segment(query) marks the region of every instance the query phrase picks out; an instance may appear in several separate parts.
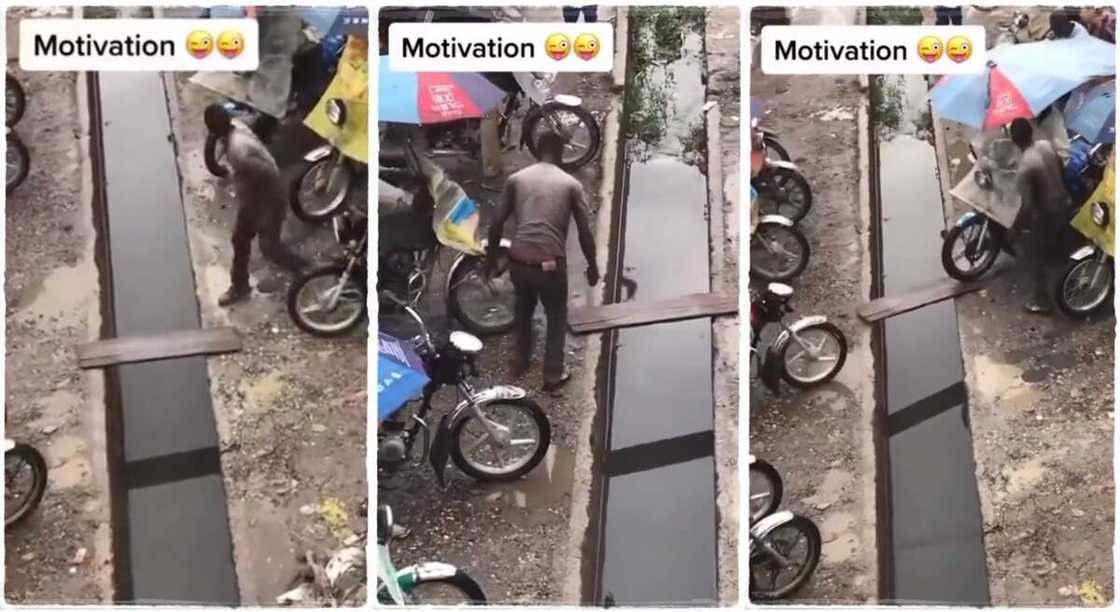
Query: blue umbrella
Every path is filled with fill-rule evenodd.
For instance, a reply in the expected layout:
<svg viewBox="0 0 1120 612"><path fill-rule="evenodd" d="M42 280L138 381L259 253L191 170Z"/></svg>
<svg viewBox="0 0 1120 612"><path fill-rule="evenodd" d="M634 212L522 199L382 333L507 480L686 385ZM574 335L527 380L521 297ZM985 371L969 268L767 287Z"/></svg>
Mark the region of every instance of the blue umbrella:
<svg viewBox="0 0 1120 612"><path fill-rule="evenodd" d="M1085 86L1073 91L1063 111L1067 129L1079 134L1091 143L1106 143L1111 144L1115 142L1115 82L1113 78L1103 82Z"/></svg>
<svg viewBox="0 0 1120 612"><path fill-rule="evenodd" d="M394 413L409 401L418 395L429 381L421 359L408 343L392 336L379 332L378 375L378 386L377 393L379 422Z"/></svg>
<svg viewBox="0 0 1120 612"><path fill-rule="evenodd" d="M461 72L402 72L389 70L389 56L381 56L379 63L378 94L378 121L424 125L473 118L479 118L502 102L507 94L479 73Z"/></svg>
<svg viewBox="0 0 1120 612"><path fill-rule="evenodd" d="M1015 117L1034 117L1057 99L1093 78L1115 75L1115 46L1097 38L1085 36L1067 39L1050 40L1014 45L1001 45L988 52L989 67L982 73L950 75L942 78L930 93L933 109L943 118L979 128L992 127L1005 124Z"/></svg>

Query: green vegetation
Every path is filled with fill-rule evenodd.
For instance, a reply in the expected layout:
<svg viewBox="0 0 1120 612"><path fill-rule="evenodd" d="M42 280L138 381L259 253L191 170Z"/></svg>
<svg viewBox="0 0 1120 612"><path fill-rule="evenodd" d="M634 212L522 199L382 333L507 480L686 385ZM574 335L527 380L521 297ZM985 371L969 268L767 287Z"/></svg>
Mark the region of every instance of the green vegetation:
<svg viewBox="0 0 1120 612"><path fill-rule="evenodd" d="M920 8L916 7L889 6L866 7L866 21L867 25L921 25L923 17Z"/></svg>

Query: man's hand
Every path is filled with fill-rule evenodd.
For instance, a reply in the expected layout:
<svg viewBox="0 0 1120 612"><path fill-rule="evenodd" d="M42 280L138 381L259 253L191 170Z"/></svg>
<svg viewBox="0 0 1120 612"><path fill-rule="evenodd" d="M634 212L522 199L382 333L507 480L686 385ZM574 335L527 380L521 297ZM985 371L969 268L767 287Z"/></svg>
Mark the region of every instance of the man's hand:
<svg viewBox="0 0 1120 612"><path fill-rule="evenodd" d="M597 285L600 279L600 274L598 270L596 265L593 264L587 267L586 276L589 286L593 287Z"/></svg>

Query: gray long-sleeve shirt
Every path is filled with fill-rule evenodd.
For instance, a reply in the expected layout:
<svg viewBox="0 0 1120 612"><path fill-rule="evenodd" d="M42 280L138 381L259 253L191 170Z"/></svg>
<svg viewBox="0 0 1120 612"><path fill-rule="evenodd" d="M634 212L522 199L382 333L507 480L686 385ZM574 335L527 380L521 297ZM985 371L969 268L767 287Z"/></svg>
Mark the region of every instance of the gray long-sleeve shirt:
<svg viewBox="0 0 1120 612"><path fill-rule="evenodd" d="M555 165L544 162L538 162L511 175L506 182L498 214L491 224L489 234L490 244L498 244L502 236L504 224L511 214L517 221L512 239L511 256L516 260L528 263L536 263L565 257L569 222L574 218L581 247L589 265L594 266L596 262L595 246L591 226L591 215L586 195L579 181Z"/></svg>
<svg viewBox="0 0 1120 612"><path fill-rule="evenodd" d="M1019 163L1016 175L1016 183L1021 202L1014 226L1020 228L1038 228L1053 227L1065 221L1070 207L1070 199L1064 185L1061 162L1050 143L1044 140L1037 140L1024 151Z"/></svg>

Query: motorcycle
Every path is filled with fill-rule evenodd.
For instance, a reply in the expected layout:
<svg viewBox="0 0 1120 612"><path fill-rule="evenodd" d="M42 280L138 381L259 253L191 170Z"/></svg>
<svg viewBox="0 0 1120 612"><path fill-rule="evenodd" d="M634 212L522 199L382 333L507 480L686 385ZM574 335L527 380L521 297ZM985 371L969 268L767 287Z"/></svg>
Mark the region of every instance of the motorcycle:
<svg viewBox="0 0 1120 612"><path fill-rule="evenodd" d="M336 241L343 246L343 255L338 262L307 272L293 281L287 296L287 306L290 317L301 330L320 337L332 337L348 333L364 319L367 313L367 264L368 222L365 214L357 210L348 210L332 219L332 226Z"/></svg>
<svg viewBox="0 0 1120 612"><path fill-rule="evenodd" d="M551 439L551 426L546 414L524 389L508 385L499 385L479 390L469 380L479 376L476 360L483 347L482 341L467 332L454 331L438 345L432 338L423 320L411 306L399 301L397 305L419 325L420 333L413 341L430 381L425 387L418 405L407 421L394 418L381 422L378 433L378 467L391 473L411 460L417 439L423 438L421 454L427 451L429 461L441 486L445 486L444 474L449 457L462 472L479 481L494 482L516 480L536 467L545 456ZM433 435L429 423L434 394L446 386L456 387L460 399L454 409L444 415Z"/></svg>
<svg viewBox="0 0 1120 612"><path fill-rule="evenodd" d="M367 171L367 165L349 157L333 141L317 147L303 156L309 166L293 180L290 189L289 205L296 217L307 223L320 223L338 213L346 202L353 186L364 182ZM347 107L341 99L333 98L327 101L326 112L328 120L342 132L348 118Z"/></svg>
<svg viewBox="0 0 1120 612"><path fill-rule="evenodd" d="M6 193L10 193L27 179L30 168L30 155L27 148L18 135L12 128L23 116L26 106L26 95L20 83L11 74L7 74L5 94L6 100L6 134L7 138L6 157Z"/></svg>
<svg viewBox="0 0 1120 612"><path fill-rule="evenodd" d="M750 239L750 277L770 282L780 282L789 281L800 275L807 266L810 254L809 242L794 223L782 215L765 215L760 218L756 228Z"/></svg>
<svg viewBox="0 0 1120 612"><path fill-rule="evenodd" d="M383 605L454 605L459 604L486 605L486 597L480 585L462 569L442 562L424 562L397 570L393 562L390 547L393 538L394 526L391 508L384 505L378 508L377 525L378 559L377 602ZM450 591L462 596L448 599L445 594Z"/></svg>
<svg viewBox="0 0 1120 612"><path fill-rule="evenodd" d="M1107 160L1102 180L1070 224L1090 240L1090 244L1083 246L1072 253L1066 266L1055 287L1055 301L1061 311L1072 318L1086 319L1097 313L1110 310L1115 286L1115 272L1113 257L1114 225L1115 177L1114 156Z"/></svg>
<svg viewBox="0 0 1120 612"><path fill-rule="evenodd" d="M781 502L783 491L783 484L779 473L771 464L752 455L748 455L750 496L750 523L754 524L764 517L776 511Z"/></svg>
<svg viewBox="0 0 1120 612"><path fill-rule="evenodd" d="M30 445L5 438L5 528L14 525L26 519L39 505L45 492L48 479L46 462L40 452Z"/></svg>
<svg viewBox="0 0 1120 612"><path fill-rule="evenodd" d="M752 524L749 531L748 553L749 561L749 597L753 600L771 600L790 596L805 585L819 563L822 543L819 529L811 520L788 511L781 511L765 516Z"/></svg>
<svg viewBox="0 0 1120 612"><path fill-rule="evenodd" d="M797 388L809 388L831 381L843 367L847 356L847 343L843 332L823 316L805 317L791 324L785 323L785 314L794 312L789 303L794 291L789 286L772 282L762 293L751 292L751 322L750 355L757 363L762 381L772 392L779 393L781 379ZM761 357L758 345L763 330L771 323L776 323L783 330L767 349L765 357Z"/></svg>
<svg viewBox="0 0 1120 612"><path fill-rule="evenodd" d="M770 159L768 155L768 145L766 137L758 127L758 117L751 117L752 137L752 172L751 185L758 193L761 211L765 214L782 215L796 224L810 211L812 204L812 192L809 183L800 173L796 165L789 161Z"/></svg>

